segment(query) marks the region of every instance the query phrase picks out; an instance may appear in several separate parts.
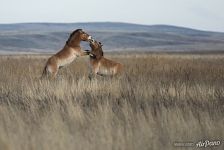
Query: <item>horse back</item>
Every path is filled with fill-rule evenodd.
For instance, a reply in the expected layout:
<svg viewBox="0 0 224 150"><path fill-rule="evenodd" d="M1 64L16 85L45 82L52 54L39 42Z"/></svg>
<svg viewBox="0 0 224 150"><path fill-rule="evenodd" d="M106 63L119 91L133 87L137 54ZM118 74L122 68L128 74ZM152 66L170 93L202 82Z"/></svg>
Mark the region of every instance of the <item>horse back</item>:
<svg viewBox="0 0 224 150"><path fill-rule="evenodd" d="M124 67L122 64L117 62L103 57L100 62L101 69L102 68L103 68L107 70L111 70L113 73L111 74L118 74L122 72Z"/></svg>

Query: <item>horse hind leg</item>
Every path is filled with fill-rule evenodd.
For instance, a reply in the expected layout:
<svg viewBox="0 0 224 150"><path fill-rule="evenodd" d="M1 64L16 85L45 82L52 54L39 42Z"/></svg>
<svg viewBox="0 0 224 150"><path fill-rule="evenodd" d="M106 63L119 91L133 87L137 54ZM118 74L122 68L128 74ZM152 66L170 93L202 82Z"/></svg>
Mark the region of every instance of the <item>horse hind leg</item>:
<svg viewBox="0 0 224 150"><path fill-rule="evenodd" d="M58 71L58 69L57 65L46 65L45 67L41 78L45 77L49 78L50 76L51 79L55 79Z"/></svg>
<svg viewBox="0 0 224 150"><path fill-rule="evenodd" d="M56 79L57 74L59 69L57 66L58 65L53 65L48 68L51 75L51 79Z"/></svg>

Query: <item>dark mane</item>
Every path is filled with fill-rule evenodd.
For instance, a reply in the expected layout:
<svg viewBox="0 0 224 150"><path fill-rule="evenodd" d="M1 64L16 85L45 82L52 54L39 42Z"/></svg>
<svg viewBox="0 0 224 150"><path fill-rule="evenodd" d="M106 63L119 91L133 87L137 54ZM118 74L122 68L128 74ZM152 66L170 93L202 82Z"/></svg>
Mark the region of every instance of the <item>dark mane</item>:
<svg viewBox="0 0 224 150"><path fill-rule="evenodd" d="M104 56L104 52L102 51L101 50L101 55Z"/></svg>
<svg viewBox="0 0 224 150"><path fill-rule="evenodd" d="M77 29L71 33L67 41L66 42L67 45L68 43L74 35L75 33L82 30L83 29Z"/></svg>
<svg viewBox="0 0 224 150"><path fill-rule="evenodd" d="M102 46L101 42L98 42L99 47L100 51L100 55L103 56L104 56L103 47L102 49L103 44Z"/></svg>
<svg viewBox="0 0 224 150"><path fill-rule="evenodd" d="M97 54L98 56L95 57L100 58L104 56L104 53L101 46L100 48L99 46Z"/></svg>
<svg viewBox="0 0 224 150"><path fill-rule="evenodd" d="M99 47L98 48L98 55L100 56L104 56L104 53L102 47L101 42L98 42L96 41Z"/></svg>

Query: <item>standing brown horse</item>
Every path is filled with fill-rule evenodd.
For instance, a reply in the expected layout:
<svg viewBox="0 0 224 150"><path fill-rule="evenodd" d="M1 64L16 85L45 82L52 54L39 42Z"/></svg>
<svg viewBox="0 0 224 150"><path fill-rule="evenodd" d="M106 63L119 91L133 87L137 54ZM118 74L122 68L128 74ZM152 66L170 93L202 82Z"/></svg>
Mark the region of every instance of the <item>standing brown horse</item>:
<svg viewBox="0 0 224 150"><path fill-rule="evenodd" d="M64 66L69 64L74 61L77 57L82 56L88 55L90 53L87 51L83 51L80 46L80 42L83 41L88 41L92 40L92 37L86 33L81 29L77 29L71 33L63 49L54 55L49 58L47 62L43 71L42 77L43 77L47 75L51 75L52 78L55 78L59 69Z"/></svg>
<svg viewBox="0 0 224 150"><path fill-rule="evenodd" d="M113 76L118 74L122 72L123 68L123 65L119 63L108 59L104 57L104 54L102 48L103 45L101 43L94 40L90 40L90 44L91 50L89 56L90 54L90 62L91 72L89 76L90 80L91 79L93 75L108 76Z"/></svg>

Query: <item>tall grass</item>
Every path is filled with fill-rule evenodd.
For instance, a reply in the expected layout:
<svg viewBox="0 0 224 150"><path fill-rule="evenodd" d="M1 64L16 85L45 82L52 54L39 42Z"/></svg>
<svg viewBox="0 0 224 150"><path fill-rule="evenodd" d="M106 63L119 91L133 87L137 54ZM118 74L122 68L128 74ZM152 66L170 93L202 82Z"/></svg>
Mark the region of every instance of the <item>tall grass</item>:
<svg viewBox="0 0 224 150"><path fill-rule="evenodd" d="M71 65L60 70L59 77L56 81L43 80L39 80L47 57L33 56L0 56L0 150L71 150L78 149L115 150L119 149L124 150L147 150L151 149L160 150L165 149L169 150L178 149L196 149L196 142L204 140L221 140L221 145L211 148L223 150L224 146L223 140L224 136L224 55L208 55L203 56L195 55L170 55L160 54L136 55L111 55L109 58L119 61L125 65L125 72L122 76L114 78L97 78L90 81L88 78L88 68L87 66L88 58L80 58ZM175 147L175 142L194 142L193 147Z"/></svg>

